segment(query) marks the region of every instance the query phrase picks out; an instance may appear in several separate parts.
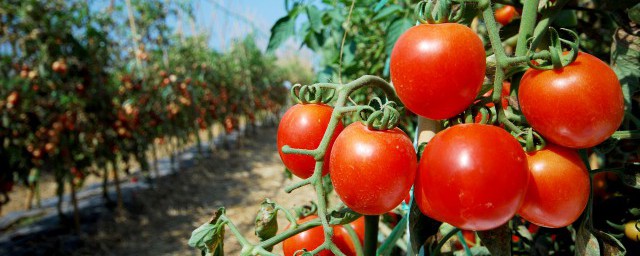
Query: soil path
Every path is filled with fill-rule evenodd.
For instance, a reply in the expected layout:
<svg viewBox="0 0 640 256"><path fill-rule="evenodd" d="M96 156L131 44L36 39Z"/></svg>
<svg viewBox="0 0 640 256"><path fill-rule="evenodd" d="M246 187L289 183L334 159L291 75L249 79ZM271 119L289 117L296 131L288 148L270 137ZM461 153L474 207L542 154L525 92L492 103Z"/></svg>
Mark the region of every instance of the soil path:
<svg viewBox="0 0 640 256"><path fill-rule="evenodd" d="M221 206L226 206L227 214L250 241L256 242L253 225L256 214L263 199L267 197L288 208L308 203L315 198L315 194L310 186L299 189L290 194L284 193L284 187L298 179L291 180L286 177L283 166L276 150L276 129L272 127L258 128L255 134L246 136L240 139L239 147L227 150L218 149L198 161L192 166L162 177L155 181L156 186L152 188L135 190L125 197L125 211L117 213L104 207L97 213L82 213L82 234L78 237L70 228L72 224L54 225L58 227L31 235L12 238L10 244L1 244L0 253L39 255L45 251L46 255L200 255L199 251L188 246L187 242L193 230L210 219L212 212ZM231 233L226 231L224 250L226 255L239 255L241 248ZM286 219L280 213L279 226L281 231L287 224ZM281 245L277 245L273 252L282 254Z"/></svg>

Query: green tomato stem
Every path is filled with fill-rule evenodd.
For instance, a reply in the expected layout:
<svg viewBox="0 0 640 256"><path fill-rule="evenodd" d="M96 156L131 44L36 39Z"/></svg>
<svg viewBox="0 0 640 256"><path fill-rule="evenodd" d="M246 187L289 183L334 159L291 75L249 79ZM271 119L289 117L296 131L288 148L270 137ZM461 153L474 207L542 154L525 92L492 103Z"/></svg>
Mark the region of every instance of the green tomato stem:
<svg viewBox="0 0 640 256"><path fill-rule="evenodd" d="M472 256L472 252L471 252L469 247L461 231L459 231L458 233L457 231L457 236L464 249L466 255L468 256Z"/></svg>
<svg viewBox="0 0 640 256"><path fill-rule="evenodd" d="M524 2L524 3L520 26L519 28L518 39L515 52L516 56L522 56L526 55L528 48L526 42L533 34L536 21L537 11L539 3L539 0L528 0Z"/></svg>
<svg viewBox="0 0 640 256"><path fill-rule="evenodd" d="M223 214L220 218L221 218L221 220L237 238L239 243L241 244L243 248L250 247L254 246L240 233L238 229L235 225L227 216Z"/></svg>
<svg viewBox="0 0 640 256"><path fill-rule="evenodd" d="M320 219L315 219L300 224L295 228L290 228L277 235L258 244L259 247L266 248L271 247L277 244L282 242L288 238L292 236L317 226L321 225Z"/></svg>
<svg viewBox="0 0 640 256"><path fill-rule="evenodd" d="M640 139L640 130L630 130L628 131L617 131L613 133L611 137L617 139L623 140L624 139Z"/></svg>
<svg viewBox="0 0 640 256"><path fill-rule="evenodd" d="M357 234L351 225L347 224L343 225L343 226L346 230L348 234L350 239L354 245L354 246L356 253L357 256L363 256L363 249L360 240L357 235Z"/></svg>

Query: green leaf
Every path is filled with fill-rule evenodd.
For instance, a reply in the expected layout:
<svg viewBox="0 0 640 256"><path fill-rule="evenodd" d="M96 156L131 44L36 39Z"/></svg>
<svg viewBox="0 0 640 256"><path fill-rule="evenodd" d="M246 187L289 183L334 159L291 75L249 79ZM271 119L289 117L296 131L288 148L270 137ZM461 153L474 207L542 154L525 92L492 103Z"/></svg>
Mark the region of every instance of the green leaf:
<svg viewBox="0 0 640 256"><path fill-rule="evenodd" d="M258 238L262 241L266 240L276 235L278 228L277 217L276 204L267 198L262 203L255 220L255 233Z"/></svg>
<svg viewBox="0 0 640 256"><path fill-rule="evenodd" d="M625 108L628 112L632 106L632 94L636 91L640 89L640 84L639 80L640 76L640 37L629 34L624 29L617 29L614 35L614 41L612 45L611 57L612 67L621 83L625 104Z"/></svg>
<svg viewBox="0 0 640 256"><path fill-rule="evenodd" d="M322 29L322 16L320 10L316 7L312 5L307 5L305 9L307 14L310 26L312 31L319 33Z"/></svg>
<svg viewBox="0 0 640 256"><path fill-rule="evenodd" d="M355 212L348 208L343 208L339 210L335 210L329 213L330 218L329 220L329 224L332 225L344 225L350 223L354 221L362 216L361 214Z"/></svg>
<svg viewBox="0 0 640 256"><path fill-rule="evenodd" d="M640 2L633 7L628 10L627 11L629 17L632 21L636 23L640 23Z"/></svg>
<svg viewBox="0 0 640 256"><path fill-rule="evenodd" d="M278 48L281 44L287 40L287 39L295 34L295 20L289 16L286 16L281 18L275 23L271 29L271 34L267 48L267 52L272 52Z"/></svg>
<svg viewBox="0 0 640 256"><path fill-rule="evenodd" d="M390 23L390 24L386 31L385 46L385 50L387 54L390 54L394 47L395 43L401 34L402 34L408 29L413 26L413 20L406 18L399 18Z"/></svg>
<svg viewBox="0 0 640 256"><path fill-rule="evenodd" d="M403 10L403 9L401 6L397 5L393 4L395 5L391 5L383 9L383 10L379 12L374 16L373 21L379 21L384 19Z"/></svg>
<svg viewBox="0 0 640 256"><path fill-rule="evenodd" d="M588 219L585 219L582 223L576 235L576 244L575 255L588 256L611 255L621 256L626 254L626 250L622 244L614 237L608 234L598 230L590 230L587 226ZM600 253L602 250L603 254Z"/></svg>
<svg viewBox="0 0 640 256"><path fill-rule="evenodd" d="M378 2L378 3L374 8L374 12L377 12L381 10L388 1L389 0L380 0L380 2Z"/></svg>
<svg viewBox="0 0 640 256"><path fill-rule="evenodd" d="M350 42L346 42L344 46L343 53L343 65L346 66L351 65L351 63L355 60L356 48L356 42L351 40Z"/></svg>
<svg viewBox="0 0 640 256"><path fill-rule="evenodd" d="M224 235L224 228L225 224L220 218L224 213L225 209L222 207L215 212L214 212L213 216L209 222L204 224L193 231L191 236L188 242L189 246L199 249L204 252L210 254L215 252L214 256L215 255L221 255L221 249L223 241Z"/></svg>

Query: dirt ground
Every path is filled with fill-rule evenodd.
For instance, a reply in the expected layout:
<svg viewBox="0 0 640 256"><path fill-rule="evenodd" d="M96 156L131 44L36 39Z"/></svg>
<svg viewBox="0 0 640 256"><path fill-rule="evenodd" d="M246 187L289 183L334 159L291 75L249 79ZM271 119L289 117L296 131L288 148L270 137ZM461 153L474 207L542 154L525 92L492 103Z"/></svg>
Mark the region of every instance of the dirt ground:
<svg viewBox="0 0 640 256"><path fill-rule="evenodd" d="M257 134L247 136L241 139L241 146L236 149L217 149L208 157L201 160L193 166L157 180L155 188L137 191L132 194L124 212L108 211L108 214L100 214L96 220L82 225L94 225L80 237L79 246L71 251L76 255L200 255L199 251L189 247L187 242L193 230L208 220L214 210L221 206L226 206L227 214L250 241L258 241L254 234L253 223L261 201L267 197L288 208L305 204L314 199L316 195L308 185L289 194L283 191L285 186L297 181L288 179L285 175L283 166L276 150L275 127L270 127L258 128ZM225 248L226 255L238 255L241 248L231 233L226 231ZM288 224L281 213L279 219L280 231ZM281 245L277 245L273 252L282 253Z"/></svg>

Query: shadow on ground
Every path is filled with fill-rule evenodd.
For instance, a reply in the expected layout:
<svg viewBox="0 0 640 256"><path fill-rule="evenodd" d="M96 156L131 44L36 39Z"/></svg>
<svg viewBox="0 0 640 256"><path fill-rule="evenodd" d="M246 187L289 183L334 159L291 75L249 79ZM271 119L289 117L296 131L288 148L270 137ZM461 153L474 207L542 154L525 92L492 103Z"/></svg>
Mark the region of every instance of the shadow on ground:
<svg viewBox="0 0 640 256"><path fill-rule="evenodd" d="M285 197L289 204L300 204L309 200L310 190L305 190L292 199L281 190L287 182L276 150L275 127L258 129L257 133L242 138L240 147L236 149L218 149L205 157L199 159L196 165L157 179L153 188L134 191L125 196L125 210L120 212L104 207L82 212L82 235L76 235L68 221L52 220L58 223L53 228L25 236L14 237L9 244L0 244L0 255L199 255L198 251L188 247L187 242L192 230L207 220L212 212L220 206L227 207L228 213L238 220L236 225L247 234L253 233L252 223L261 200L266 197ZM237 254L241 248L235 243L225 244L225 250L232 255Z"/></svg>

